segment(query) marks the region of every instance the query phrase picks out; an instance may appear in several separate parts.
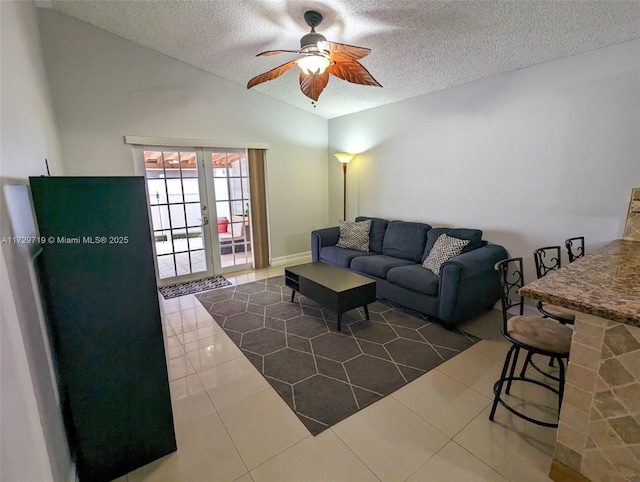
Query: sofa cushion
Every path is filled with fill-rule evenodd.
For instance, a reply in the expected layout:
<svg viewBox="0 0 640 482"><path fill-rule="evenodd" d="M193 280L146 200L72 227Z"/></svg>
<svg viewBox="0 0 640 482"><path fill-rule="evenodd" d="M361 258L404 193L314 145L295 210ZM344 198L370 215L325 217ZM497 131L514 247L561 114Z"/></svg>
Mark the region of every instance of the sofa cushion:
<svg viewBox="0 0 640 482"><path fill-rule="evenodd" d="M383 255L374 255L372 256L363 256L354 258L351 262L350 268L355 271L380 278L386 278L387 273L391 268L415 264L411 261Z"/></svg>
<svg viewBox="0 0 640 482"><path fill-rule="evenodd" d="M365 220L370 219L372 223L370 232L369 237L369 250L379 254L383 253L382 252L383 240L385 232L389 222L388 220L372 217L360 216L355 219L356 222Z"/></svg>
<svg viewBox="0 0 640 482"><path fill-rule="evenodd" d="M382 248L382 254L398 258L410 260L416 262L420 262L425 246L427 238L427 233L432 226L423 223L399 221L390 221L385 232Z"/></svg>
<svg viewBox="0 0 640 482"><path fill-rule="evenodd" d="M389 270L387 274L387 280L392 283L409 290L427 295L437 297L439 288L439 279L435 274L418 264L413 264L408 266L395 267Z"/></svg>
<svg viewBox="0 0 640 482"><path fill-rule="evenodd" d="M320 254L320 260L325 261L331 264L345 268L349 268L352 260L356 257L366 256L371 255L372 257L375 253L343 248L336 246L326 246L321 249Z"/></svg>
<svg viewBox="0 0 640 482"><path fill-rule="evenodd" d="M443 233L437 240L429 254L421 266L431 271L436 275L439 276L440 266L450 259L462 253L464 247L468 245L470 241L453 237Z"/></svg>
<svg viewBox="0 0 640 482"><path fill-rule="evenodd" d="M218 217L217 220L218 233L225 233L228 231L228 227L229 221L226 217Z"/></svg>
<svg viewBox="0 0 640 482"><path fill-rule="evenodd" d="M483 233L482 230L461 228L432 228L427 234L427 240L424 252L421 259L421 263L426 259L438 238L443 234L460 239L468 240L471 242L465 246L462 252L465 253L473 250L482 246L482 237Z"/></svg>
<svg viewBox="0 0 640 482"><path fill-rule="evenodd" d="M371 220L366 220L358 222L342 221L341 220L339 230L340 230L339 239L336 246L349 249L353 249L361 251L369 251L369 234L371 227Z"/></svg>

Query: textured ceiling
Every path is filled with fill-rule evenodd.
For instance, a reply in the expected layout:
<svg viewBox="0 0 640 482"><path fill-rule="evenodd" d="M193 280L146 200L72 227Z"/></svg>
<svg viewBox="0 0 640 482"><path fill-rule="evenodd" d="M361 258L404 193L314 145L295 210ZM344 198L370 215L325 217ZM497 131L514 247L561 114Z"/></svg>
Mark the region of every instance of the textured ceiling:
<svg viewBox="0 0 640 482"><path fill-rule="evenodd" d="M303 20L304 11L312 9L321 12L325 19L316 30L332 41L366 47L373 51L360 61L384 87L356 86L332 76L315 108L299 89L297 68L277 79L258 86L254 90L326 118L332 118L484 78L501 73L626 41L640 37L640 1L523 1L327 0L213 0L207 1L55 0L36 3L51 8L244 86L250 78L294 58L289 54L267 57L254 57L261 51L272 49L299 49L299 38L310 30Z"/></svg>

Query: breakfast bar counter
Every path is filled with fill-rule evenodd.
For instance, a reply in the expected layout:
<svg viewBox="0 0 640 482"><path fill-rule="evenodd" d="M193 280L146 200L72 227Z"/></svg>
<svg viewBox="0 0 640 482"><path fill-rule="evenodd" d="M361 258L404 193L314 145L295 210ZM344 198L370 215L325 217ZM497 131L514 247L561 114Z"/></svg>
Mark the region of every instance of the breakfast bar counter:
<svg viewBox="0 0 640 482"><path fill-rule="evenodd" d="M550 476L555 482L588 480L592 482L640 480L640 241L616 240L560 269L523 287L520 292L523 296L572 309L577 313L575 322L564 394Z"/></svg>

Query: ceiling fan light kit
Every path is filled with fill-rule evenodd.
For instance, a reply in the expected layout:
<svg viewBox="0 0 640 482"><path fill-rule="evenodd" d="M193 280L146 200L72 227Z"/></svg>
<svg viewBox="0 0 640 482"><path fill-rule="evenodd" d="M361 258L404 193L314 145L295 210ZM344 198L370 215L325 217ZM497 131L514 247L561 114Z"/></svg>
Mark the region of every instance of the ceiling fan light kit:
<svg viewBox="0 0 640 482"><path fill-rule="evenodd" d="M297 63L298 67L307 75L318 75L324 73L327 67L331 64L330 60L322 55L311 55L301 58Z"/></svg>
<svg viewBox="0 0 640 482"><path fill-rule="evenodd" d="M327 41L324 36L315 32L315 27L319 25L323 18L321 14L315 11L307 11L304 15L305 21L311 28L311 32L302 37L300 43L301 49L297 51L291 50L274 50L262 52L256 56L269 56L284 53L291 53L301 55L299 58L288 62L253 78L247 84L248 89L260 84L274 79L282 75L296 65L301 69L300 78L300 87L303 93L315 102L326 86L328 82L330 74L349 82L362 85L381 86L358 60L369 54L370 49Z"/></svg>

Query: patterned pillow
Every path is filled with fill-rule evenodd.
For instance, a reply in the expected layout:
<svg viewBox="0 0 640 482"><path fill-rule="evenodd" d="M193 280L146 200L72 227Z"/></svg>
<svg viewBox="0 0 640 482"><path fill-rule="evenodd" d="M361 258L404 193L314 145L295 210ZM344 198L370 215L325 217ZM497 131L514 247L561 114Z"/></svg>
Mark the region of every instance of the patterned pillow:
<svg viewBox="0 0 640 482"><path fill-rule="evenodd" d="M466 245L470 243L470 240L465 240L441 234L438 238L435 243L428 256L422 264L423 267L430 270L438 277L441 265L451 258L460 254Z"/></svg>
<svg viewBox="0 0 640 482"><path fill-rule="evenodd" d="M336 246L346 248L362 251L369 251L369 236L371 225L371 220L367 220L365 221L356 222L344 221L340 222L340 233L338 242Z"/></svg>

